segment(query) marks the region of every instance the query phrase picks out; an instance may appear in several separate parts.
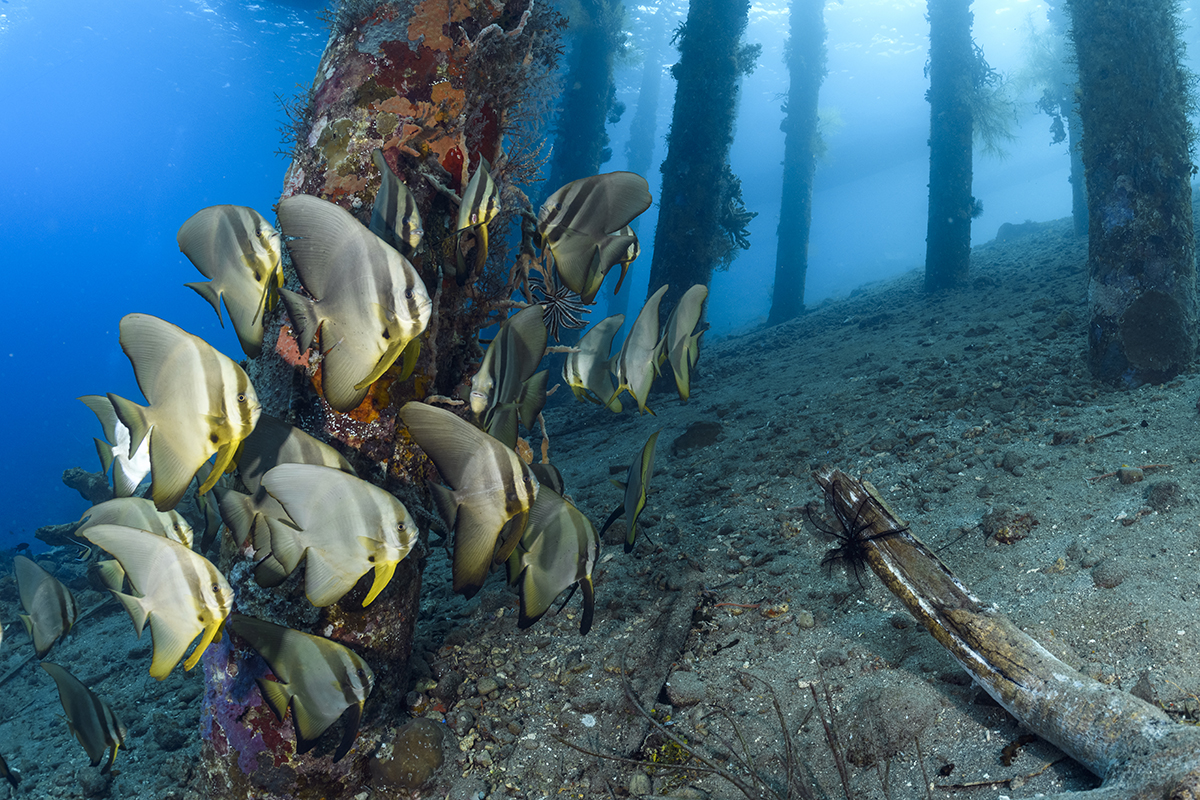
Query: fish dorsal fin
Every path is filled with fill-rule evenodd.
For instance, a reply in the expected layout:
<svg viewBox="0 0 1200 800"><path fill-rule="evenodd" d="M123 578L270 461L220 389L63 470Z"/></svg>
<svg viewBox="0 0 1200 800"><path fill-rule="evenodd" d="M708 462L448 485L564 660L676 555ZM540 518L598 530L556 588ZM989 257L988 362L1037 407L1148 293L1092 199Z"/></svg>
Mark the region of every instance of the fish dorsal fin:
<svg viewBox="0 0 1200 800"><path fill-rule="evenodd" d="M648 208L652 201L645 178L635 173L619 171L582 178L566 184L551 195L539 210L539 226L544 229L547 224L559 222L597 237L620 230Z"/></svg>
<svg viewBox="0 0 1200 800"><path fill-rule="evenodd" d="M147 314L131 313L120 320L120 344L132 363L139 388L150 403L160 402L161 398L156 397L158 390L163 384L161 371L165 366L170 370L181 347L194 347L196 338L171 323Z"/></svg>
<svg viewBox="0 0 1200 800"><path fill-rule="evenodd" d="M286 243L303 286L319 301L329 292L331 283L344 276L349 265L364 265L370 262L366 236L370 234L351 214L334 203L309 195L294 195L280 201L278 209L280 225L285 235L293 238Z"/></svg>
<svg viewBox="0 0 1200 800"><path fill-rule="evenodd" d="M480 450L489 447L489 436L450 412L420 402L409 402L400 410L400 415L419 445L433 461L441 476L451 487L458 488L465 481L470 464L478 455Z"/></svg>

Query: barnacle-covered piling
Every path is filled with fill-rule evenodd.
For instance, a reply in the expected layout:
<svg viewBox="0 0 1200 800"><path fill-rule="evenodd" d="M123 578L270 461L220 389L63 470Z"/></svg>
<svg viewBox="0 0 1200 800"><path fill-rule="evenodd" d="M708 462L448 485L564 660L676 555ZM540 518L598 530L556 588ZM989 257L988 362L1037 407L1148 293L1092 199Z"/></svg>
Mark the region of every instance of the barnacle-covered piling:
<svg viewBox="0 0 1200 800"><path fill-rule="evenodd" d="M1188 799L1200 793L1200 728L1174 723L1162 710L1138 698L1079 673L1059 660L992 606L985 605L912 533L869 482L855 480L838 470L824 468L813 475L841 517L857 520L866 561L888 588L973 677L978 684L1031 731L1054 744L1104 780L1102 787L1086 795L1097 800ZM1074 792L1060 799L1082 797Z"/></svg>

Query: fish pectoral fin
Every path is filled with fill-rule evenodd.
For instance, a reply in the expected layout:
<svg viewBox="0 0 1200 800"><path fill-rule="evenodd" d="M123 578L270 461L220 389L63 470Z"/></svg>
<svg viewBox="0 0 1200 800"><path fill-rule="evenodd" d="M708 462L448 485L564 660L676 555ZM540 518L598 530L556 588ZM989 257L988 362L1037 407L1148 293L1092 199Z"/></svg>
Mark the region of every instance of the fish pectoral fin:
<svg viewBox="0 0 1200 800"><path fill-rule="evenodd" d="M227 443L218 449L213 465L207 477L197 490L197 495L203 495L213 488L222 475L233 468L233 459L237 449L234 443Z"/></svg>
<svg viewBox="0 0 1200 800"><path fill-rule="evenodd" d="M412 338L405 347L401 354L402 365L400 374L397 378L402 381L406 380L411 376L415 369L420 353L421 347L419 338Z"/></svg>
<svg viewBox="0 0 1200 800"><path fill-rule="evenodd" d="M515 449L518 436L518 413L514 403L505 403L496 406L492 409L491 416L487 428L487 433L510 448Z"/></svg>
<svg viewBox="0 0 1200 800"><path fill-rule="evenodd" d="M285 522L269 517L265 518L269 536L269 552L288 574L291 574L305 557L306 546L300 537L300 531ZM259 542L255 541L257 554Z"/></svg>
<svg viewBox="0 0 1200 800"><path fill-rule="evenodd" d="M297 339L298 348L300 353L307 351L311 346L321 325L321 321L313 300L290 290L281 288L279 294L294 328L298 334Z"/></svg>
<svg viewBox="0 0 1200 800"><path fill-rule="evenodd" d="M218 620L208 624L205 628L202 637L184 664L185 671L190 671L199 661L209 644L216 638L218 638L223 627L224 620Z"/></svg>
<svg viewBox="0 0 1200 800"><path fill-rule="evenodd" d="M371 372L362 380L353 387L356 391L364 390L380 379L395 362L398 357L408 344L402 337L398 337L391 341ZM376 303L376 308L381 317L386 311Z"/></svg>
<svg viewBox="0 0 1200 800"><path fill-rule="evenodd" d="M374 579L371 588L361 604L364 608L370 604L390 582L396 569L398 562L387 560L376 560L374 567ZM368 549L375 549L378 544L375 540L360 536L360 540Z"/></svg>

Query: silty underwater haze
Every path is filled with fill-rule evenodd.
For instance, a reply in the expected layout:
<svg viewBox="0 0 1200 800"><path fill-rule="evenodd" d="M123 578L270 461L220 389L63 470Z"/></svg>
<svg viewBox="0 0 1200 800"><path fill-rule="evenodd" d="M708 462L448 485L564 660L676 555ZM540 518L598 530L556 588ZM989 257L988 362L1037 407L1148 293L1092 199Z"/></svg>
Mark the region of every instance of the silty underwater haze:
<svg viewBox="0 0 1200 800"><path fill-rule="evenodd" d="M98 422L77 396L111 392L139 400L132 370L117 341L117 322L133 310L162 316L235 358L242 355L231 325L221 327L209 306L181 284L203 279L176 247L175 231L197 209L222 202L251 206L271 220L288 161L277 155L286 118L278 100L309 84L329 32L312 4L124 2L112 10L70 0L37 4L5 1L0 8L0 149L7 161L5 190L0 197L0 252L9 300L7 344L0 352L8 453L0 472L6 490L0 526L0 548L32 540L38 526L75 519L89 505L60 480L66 467L98 468L92 438L102 436ZM923 266L928 175L927 26L924 2L848 2L826 4L828 72L819 94L827 151L817 166L806 298L809 307L865 283ZM782 58L789 20L786 3L753 4L744 41L764 46L755 71L743 79L731 161L749 210L759 214L749 225L751 245L726 272L714 273L709 302L710 338L763 324L769 307L779 218L783 137L779 129L788 77ZM1013 134L1004 160L976 154L974 192L985 208L972 227L974 243L990 240L1001 223L1060 218L1070 213L1067 145L1050 143L1049 118L1035 112L1036 92L1025 92L1015 107ZM974 36L992 67L1013 78L1023 69L1028 32L1048 29L1044 3L991 1L974 3ZM626 113L609 131L614 156L601 169L625 169L625 143L638 98L643 64L636 56L617 65L617 91ZM656 202L675 87L668 70L677 53L671 47L660 53L663 71L653 167L647 176ZM680 5L627 6L633 51L650 25L673 31L687 11ZM638 304L647 292L656 208L642 222L643 253L626 284ZM603 318L603 303L588 321Z"/></svg>

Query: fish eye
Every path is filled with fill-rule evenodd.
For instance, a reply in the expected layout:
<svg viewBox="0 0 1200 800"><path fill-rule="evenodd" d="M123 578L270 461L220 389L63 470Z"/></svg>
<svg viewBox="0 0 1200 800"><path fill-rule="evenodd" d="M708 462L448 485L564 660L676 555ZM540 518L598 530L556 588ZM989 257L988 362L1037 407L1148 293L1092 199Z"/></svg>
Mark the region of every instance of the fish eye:
<svg viewBox="0 0 1200 800"><path fill-rule="evenodd" d="M246 397L245 393L239 393L236 399L239 404L246 402Z"/></svg>
<svg viewBox="0 0 1200 800"><path fill-rule="evenodd" d="M410 300L413 299L414 295L412 288L408 288L405 292L405 298Z"/></svg>

